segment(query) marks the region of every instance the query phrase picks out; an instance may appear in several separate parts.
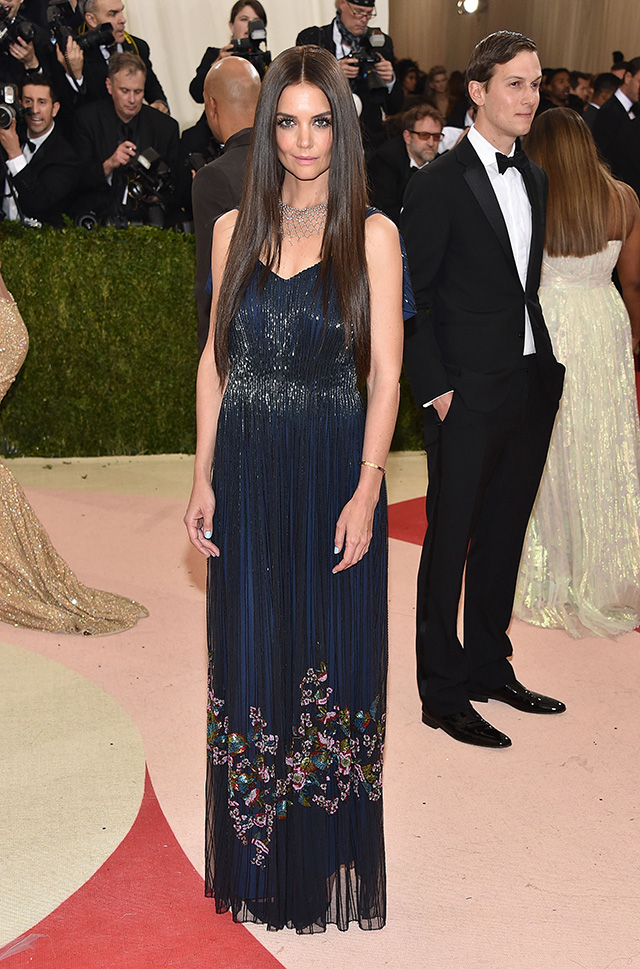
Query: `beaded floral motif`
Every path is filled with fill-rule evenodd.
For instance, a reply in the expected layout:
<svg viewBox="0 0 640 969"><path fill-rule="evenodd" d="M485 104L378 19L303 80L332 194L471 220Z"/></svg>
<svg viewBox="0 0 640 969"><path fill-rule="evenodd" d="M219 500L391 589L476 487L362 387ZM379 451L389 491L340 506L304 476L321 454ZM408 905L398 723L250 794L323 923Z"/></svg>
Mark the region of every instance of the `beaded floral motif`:
<svg viewBox="0 0 640 969"><path fill-rule="evenodd" d="M251 707L249 716L251 728L248 737L229 731L228 717L224 716L224 701L210 693L208 711L208 751L214 765L227 765L229 808L236 835L243 844L252 846L252 863L261 867L265 865L274 823L286 818L289 807L296 801L305 806L317 805L333 815L350 794L363 794L373 801L380 798L382 791L382 759L384 744L385 715L376 716L380 698L376 697L368 711L358 711L352 716L350 710L329 706L332 689L328 684L326 667L323 663L318 670L309 669L302 682L300 699L302 710L285 755L286 775L277 777L275 758L280 742L279 736L268 733L260 708Z"/></svg>

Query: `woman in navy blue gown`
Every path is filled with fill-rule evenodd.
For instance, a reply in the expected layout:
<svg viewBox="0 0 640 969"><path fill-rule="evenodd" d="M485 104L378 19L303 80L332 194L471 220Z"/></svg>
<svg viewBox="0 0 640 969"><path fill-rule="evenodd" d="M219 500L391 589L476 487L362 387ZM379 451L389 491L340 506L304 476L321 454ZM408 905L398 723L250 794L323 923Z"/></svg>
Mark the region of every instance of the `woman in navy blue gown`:
<svg viewBox="0 0 640 969"><path fill-rule="evenodd" d="M314 46L286 50L267 71L258 106L242 206L215 223L212 255L213 304L211 333L199 366L197 398L198 437L193 490L185 520L191 541L209 560L208 590L209 682L206 848L206 893L236 919L313 933L334 922L343 930L354 920L363 928L380 928L385 922L385 873L381 783L387 659L387 550L384 469L397 412L402 345L402 255L397 229L385 216L367 209L363 156L353 99L334 57Z"/></svg>

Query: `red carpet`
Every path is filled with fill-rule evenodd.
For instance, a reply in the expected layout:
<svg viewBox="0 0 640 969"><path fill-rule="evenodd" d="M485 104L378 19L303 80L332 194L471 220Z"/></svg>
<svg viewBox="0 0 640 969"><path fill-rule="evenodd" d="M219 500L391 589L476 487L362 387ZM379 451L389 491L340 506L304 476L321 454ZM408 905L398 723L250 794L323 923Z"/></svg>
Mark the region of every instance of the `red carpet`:
<svg viewBox="0 0 640 969"><path fill-rule="evenodd" d="M388 537L413 544L422 545L427 527L424 496L390 505L388 511Z"/></svg>
<svg viewBox="0 0 640 969"><path fill-rule="evenodd" d="M167 823L147 773L144 795L139 814L128 835L108 860L84 886L23 937L41 936L32 940L33 947L15 955L9 955L15 943L0 951L0 959L10 969L161 969L283 969L282 964L271 956L243 926L233 923L230 915L216 915L213 900L204 898L203 881L186 857Z"/></svg>

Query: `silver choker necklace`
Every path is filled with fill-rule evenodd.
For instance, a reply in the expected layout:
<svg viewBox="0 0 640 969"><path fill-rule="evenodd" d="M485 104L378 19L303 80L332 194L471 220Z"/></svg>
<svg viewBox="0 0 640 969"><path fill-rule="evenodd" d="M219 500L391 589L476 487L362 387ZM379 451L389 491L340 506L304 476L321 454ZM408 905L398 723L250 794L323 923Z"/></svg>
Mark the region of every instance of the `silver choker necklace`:
<svg viewBox="0 0 640 969"><path fill-rule="evenodd" d="M297 208L288 205L279 200L282 237L289 239L291 246L295 240L300 241L304 238L309 238L316 234L321 234L325 227L327 210L327 202L303 208Z"/></svg>

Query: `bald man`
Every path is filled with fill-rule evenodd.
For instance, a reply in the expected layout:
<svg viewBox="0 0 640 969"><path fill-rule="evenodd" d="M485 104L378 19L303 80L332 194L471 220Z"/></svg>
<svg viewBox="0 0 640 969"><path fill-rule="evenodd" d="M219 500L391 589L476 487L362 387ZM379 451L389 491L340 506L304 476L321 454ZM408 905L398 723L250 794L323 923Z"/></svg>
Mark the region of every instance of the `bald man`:
<svg viewBox="0 0 640 969"><path fill-rule="evenodd" d="M223 154L197 172L193 180L192 197L196 243L196 281L194 290L198 308L198 335L200 354L203 350L208 334L211 297L206 288L210 266L213 225L218 217L239 204L260 86L260 79L257 71L248 60L238 57L229 57L216 62L210 69L204 82L204 99L207 122L215 138L224 145Z"/></svg>

